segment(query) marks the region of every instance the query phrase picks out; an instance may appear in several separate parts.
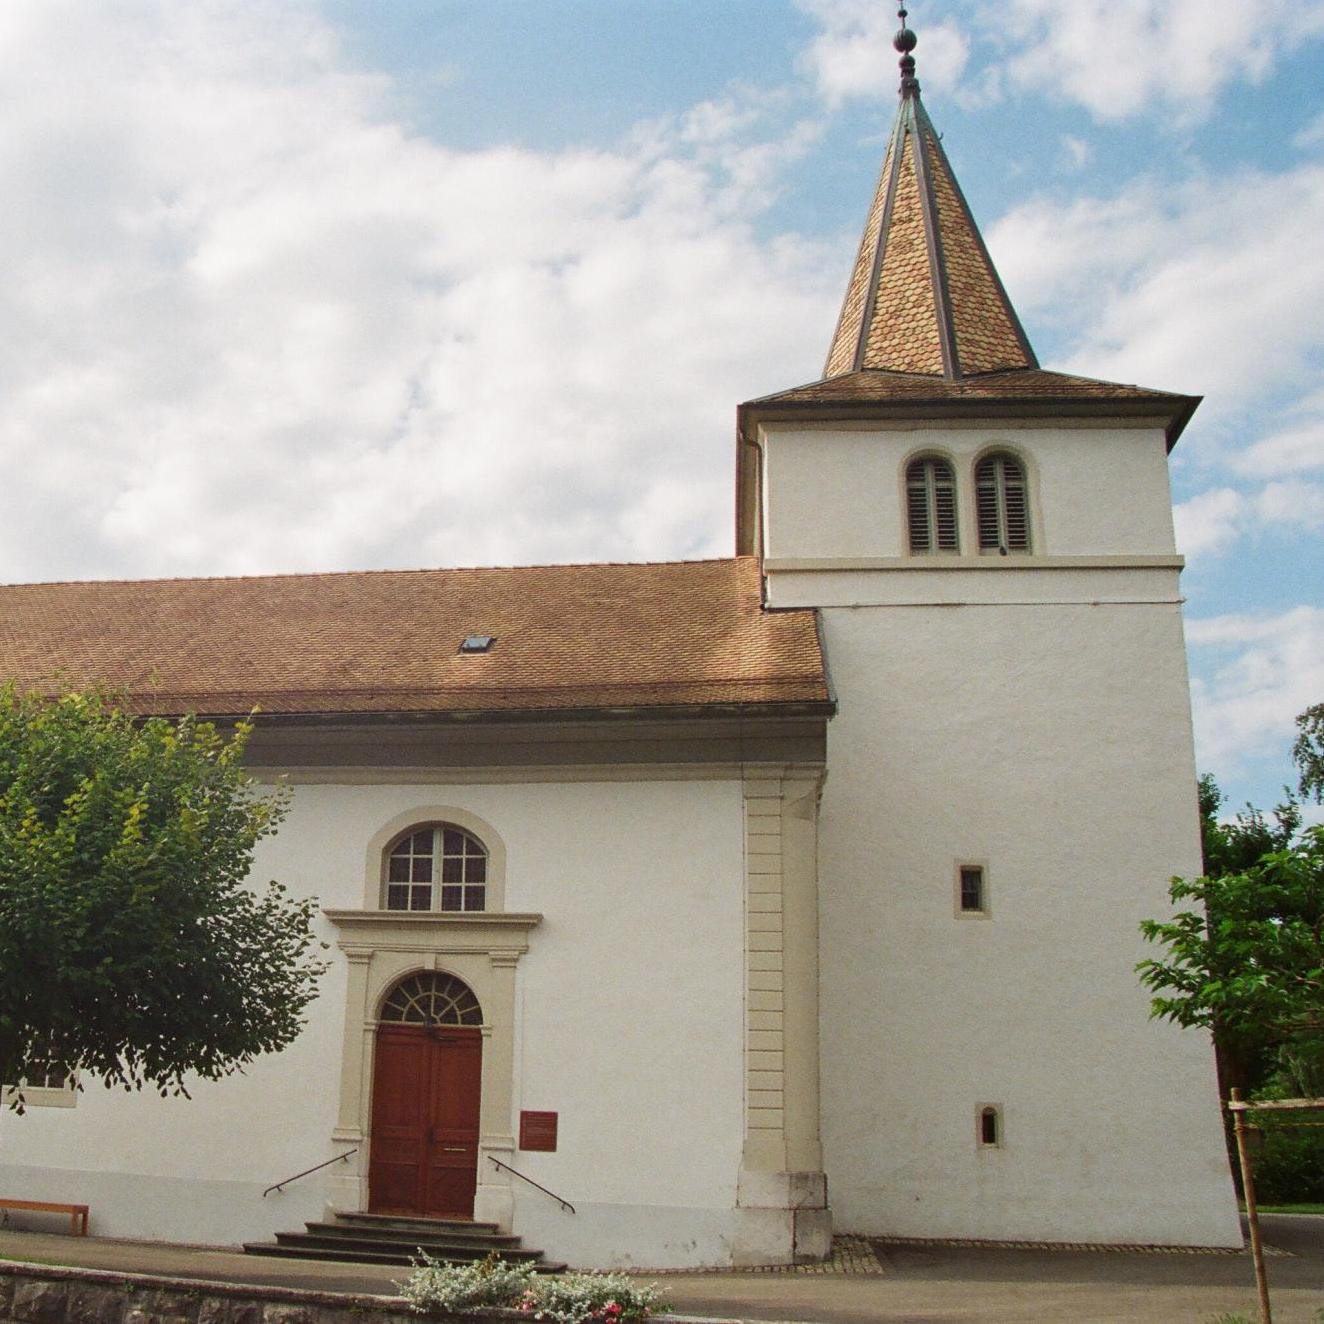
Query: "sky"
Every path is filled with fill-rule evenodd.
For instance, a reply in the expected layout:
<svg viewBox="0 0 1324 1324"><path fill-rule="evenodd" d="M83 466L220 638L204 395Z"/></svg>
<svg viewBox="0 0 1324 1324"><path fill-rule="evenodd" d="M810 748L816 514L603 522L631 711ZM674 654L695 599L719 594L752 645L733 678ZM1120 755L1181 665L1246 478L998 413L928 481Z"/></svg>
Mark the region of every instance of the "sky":
<svg viewBox="0 0 1324 1324"><path fill-rule="evenodd" d="M735 405L818 377L896 105L895 8L872 0L5 0L0 14L0 457L5 465L0 580L22 581L730 555ZM1206 397L1172 458L1200 768L1218 775L1232 803L1272 804L1289 778L1292 716L1324 693L1324 0L912 0L922 95L1043 365Z"/></svg>

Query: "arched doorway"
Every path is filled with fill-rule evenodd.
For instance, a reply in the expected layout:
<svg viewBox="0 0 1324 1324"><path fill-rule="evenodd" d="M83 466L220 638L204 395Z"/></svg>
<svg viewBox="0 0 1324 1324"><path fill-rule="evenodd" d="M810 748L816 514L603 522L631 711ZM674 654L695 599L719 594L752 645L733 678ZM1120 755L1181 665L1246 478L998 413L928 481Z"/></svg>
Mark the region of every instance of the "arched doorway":
<svg viewBox="0 0 1324 1324"><path fill-rule="evenodd" d="M473 1218L480 1120L483 1014L477 999L466 983L444 972L423 972L408 976L395 985L383 1003L375 1036L368 1206L374 1212L458 1218Z"/></svg>

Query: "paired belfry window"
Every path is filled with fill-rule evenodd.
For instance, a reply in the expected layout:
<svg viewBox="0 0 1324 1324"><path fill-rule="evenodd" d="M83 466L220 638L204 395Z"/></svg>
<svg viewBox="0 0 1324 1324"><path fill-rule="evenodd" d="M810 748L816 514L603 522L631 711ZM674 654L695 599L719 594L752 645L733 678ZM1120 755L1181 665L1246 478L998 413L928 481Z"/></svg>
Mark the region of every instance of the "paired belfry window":
<svg viewBox="0 0 1324 1324"><path fill-rule="evenodd" d="M974 470L977 547L981 553L1005 554L1031 550L1029 495L1025 467L1017 457L1005 452L995 452L980 459ZM956 474L950 461L940 457L921 457L912 461L906 469L906 508L908 545L911 553L958 552L960 543Z"/></svg>
<svg viewBox="0 0 1324 1324"><path fill-rule="evenodd" d="M981 459L975 469L976 501L979 547L982 552L1004 553L1030 550L1029 505L1026 479L1024 467L1016 457L1005 453L996 453Z"/></svg>
<svg viewBox="0 0 1324 1324"><path fill-rule="evenodd" d="M955 476L951 464L942 458L928 457L913 461L907 471L907 503L909 542L911 552L958 551L958 543Z"/></svg>

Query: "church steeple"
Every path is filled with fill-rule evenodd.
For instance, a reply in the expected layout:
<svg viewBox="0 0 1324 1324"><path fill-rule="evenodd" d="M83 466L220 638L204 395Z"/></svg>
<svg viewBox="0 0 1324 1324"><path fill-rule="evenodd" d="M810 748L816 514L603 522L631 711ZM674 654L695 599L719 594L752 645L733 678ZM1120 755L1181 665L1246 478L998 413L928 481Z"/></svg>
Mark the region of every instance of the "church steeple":
<svg viewBox="0 0 1324 1324"><path fill-rule="evenodd" d="M829 378L866 369L932 375L954 381L984 373L1038 367L1037 360L993 265L920 96L914 54L918 38L906 25L907 10L902 6L894 45L901 54L901 102L824 373Z"/></svg>

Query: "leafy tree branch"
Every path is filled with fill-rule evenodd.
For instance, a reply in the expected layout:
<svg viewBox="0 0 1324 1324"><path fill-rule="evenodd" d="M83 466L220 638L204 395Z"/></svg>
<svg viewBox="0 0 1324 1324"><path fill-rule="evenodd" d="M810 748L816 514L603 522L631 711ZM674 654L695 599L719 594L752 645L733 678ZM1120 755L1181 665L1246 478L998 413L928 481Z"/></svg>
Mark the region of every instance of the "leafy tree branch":
<svg viewBox="0 0 1324 1324"><path fill-rule="evenodd" d="M240 762L251 725L243 722L228 740L211 725L191 718L135 720L104 695L78 694L51 699L27 695L0 688L0 1078L13 1083L28 1075L82 1072L125 1087L183 1093L190 1073L214 1080L292 1042L324 968L311 927L316 900L293 900L276 881L254 890L246 883L257 843L273 833L287 810L287 792L259 794Z"/></svg>

